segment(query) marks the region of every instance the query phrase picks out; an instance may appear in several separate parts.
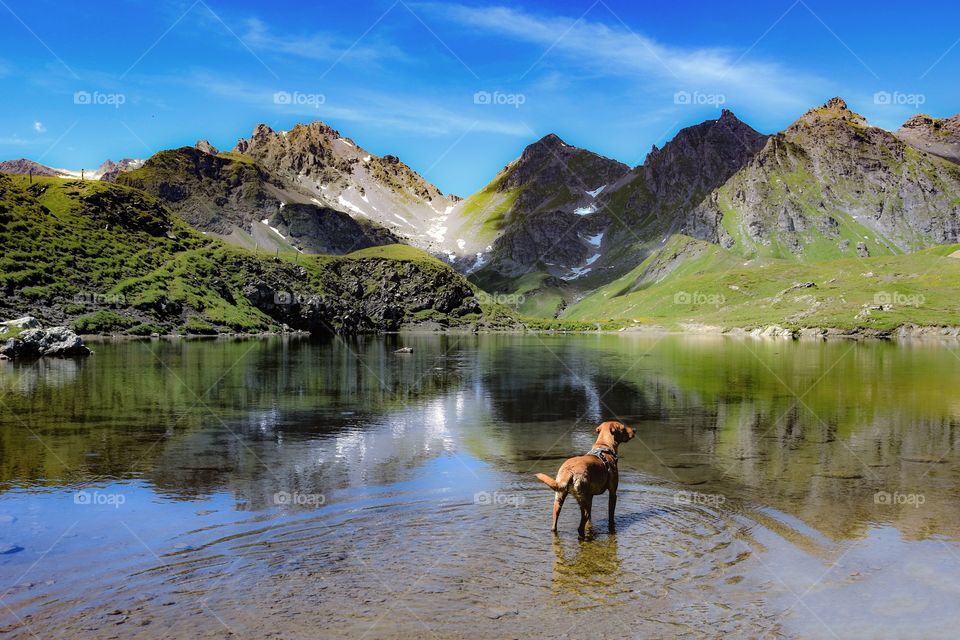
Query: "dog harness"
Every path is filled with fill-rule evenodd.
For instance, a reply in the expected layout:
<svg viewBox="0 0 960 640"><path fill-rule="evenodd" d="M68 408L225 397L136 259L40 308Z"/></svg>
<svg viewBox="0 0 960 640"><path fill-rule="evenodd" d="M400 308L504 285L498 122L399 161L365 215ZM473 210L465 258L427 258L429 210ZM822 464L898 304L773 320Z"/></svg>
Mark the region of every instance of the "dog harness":
<svg viewBox="0 0 960 640"><path fill-rule="evenodd" d="M612 470L612 464L618 460L618 457L616 453L610 449L603 447L596 447L587 452L587 455L592 455L599 458L604 465L609 474ZM604 454L610 455L611 460L604 459Z"/></svg>

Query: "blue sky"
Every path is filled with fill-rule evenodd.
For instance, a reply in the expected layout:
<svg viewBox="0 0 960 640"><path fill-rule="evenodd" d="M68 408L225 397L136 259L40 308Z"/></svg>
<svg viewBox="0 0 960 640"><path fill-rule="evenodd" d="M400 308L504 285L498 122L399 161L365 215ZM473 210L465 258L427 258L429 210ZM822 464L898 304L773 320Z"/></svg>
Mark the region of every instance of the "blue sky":
<svg viewBox="0 0 960 640"><path fill-rule="evenodd" d="M653 144L661 145L682 127L717 116L723 106L762 132L781 130L810 107L838 94L876 125L893 130L915 112L947 117L960 111L960 5L954 2L900 3L844 3L817 0L711 3L689 1L423 2L400 0L253 3L207 0L76 3L0 0L0 159L27 157L58 168L97 167L105 158L140 157L205 138L226 149L260 122L285 130L297 123L321 119L376 154L396 154L446 192L467 195L481 187L527 144L548 133L632 165L640 163Z"/></svg>

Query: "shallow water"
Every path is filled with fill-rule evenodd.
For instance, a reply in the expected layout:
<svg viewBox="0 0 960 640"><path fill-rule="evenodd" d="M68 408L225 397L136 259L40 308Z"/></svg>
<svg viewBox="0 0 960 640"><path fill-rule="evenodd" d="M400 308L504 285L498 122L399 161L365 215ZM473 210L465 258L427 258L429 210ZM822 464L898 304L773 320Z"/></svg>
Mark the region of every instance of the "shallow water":
<svg viewBox="0 0 960 640"><path fill-rule="evenodd" d="M801 343L670 336L420 336L352 339L98 343L91 359L0 364L0 630L13 638L320 637L718 637L952 637L960 616L960 462L957 455L960 361L955 344ZM603 496L593 534L578 541L576 505L567 503L557 538L548 532L552 495L532 474L553 474L563 459L589 449L597 422L615 417L637 428L638 437L621 448L617 533L607 531ZM414 354L392 354L401 344L414 347Z"/></svg>

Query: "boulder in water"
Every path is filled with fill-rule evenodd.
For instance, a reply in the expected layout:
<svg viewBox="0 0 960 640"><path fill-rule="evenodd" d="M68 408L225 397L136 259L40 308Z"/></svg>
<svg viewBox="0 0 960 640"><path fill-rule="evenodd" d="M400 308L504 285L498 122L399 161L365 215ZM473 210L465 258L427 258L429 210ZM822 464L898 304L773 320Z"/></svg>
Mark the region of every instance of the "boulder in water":
<svg viewBox="0 0 960 640"><path fill-rule="evenodd" d="M91 351L76 333L65 327L53 327L47 329L33 328L23 331L0 346L0 354L12 359L19 358L60 357L81 356L89 355Z"/></svg>

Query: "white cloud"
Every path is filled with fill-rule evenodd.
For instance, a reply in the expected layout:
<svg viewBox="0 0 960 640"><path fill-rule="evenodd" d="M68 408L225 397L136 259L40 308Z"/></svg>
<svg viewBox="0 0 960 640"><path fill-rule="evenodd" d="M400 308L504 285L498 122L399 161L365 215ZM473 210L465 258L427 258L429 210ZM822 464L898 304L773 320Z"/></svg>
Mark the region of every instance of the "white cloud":
<svg viewBox="0 0 960 640"><path fill-rule="evenodd" d="M602 16L603 8L598 8L581 20L565 17L534 15L506 7L474 7L432 3L421 6L441 18L478 30L543 47L546 52L542 61L534 64L534 71L541 64L547 72L551 56L563 56L565 65L581 65L594 73L631 78L642 84L655 84L666 93L680 90L727 93L727 100L752 101L771 107L808 107L812 95L820 95L824 90L824 81L774 62L758 61L729 49L712 47L687 48L667 45L633 31L611 16L611 26L592 18Z"/></svg>
<svg viewBox="0 0 960 640"><path fill-rule="evenodd" d="M47 130L43 123L39 121L35 121L33 125L33 130L37 133L41 134L46 133Z"/></svg>

